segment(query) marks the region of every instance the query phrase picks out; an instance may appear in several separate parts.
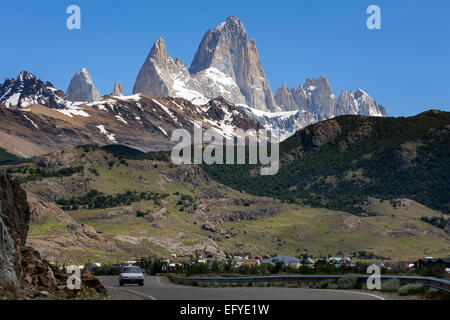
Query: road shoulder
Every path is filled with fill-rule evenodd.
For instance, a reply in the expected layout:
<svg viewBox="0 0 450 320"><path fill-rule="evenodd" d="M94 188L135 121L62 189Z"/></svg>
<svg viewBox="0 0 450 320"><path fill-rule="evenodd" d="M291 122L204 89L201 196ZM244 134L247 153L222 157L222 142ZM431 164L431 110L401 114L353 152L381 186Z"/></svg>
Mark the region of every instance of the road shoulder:
<svg viewBox="0 0 450 320"><path fill-rule="evenodd" d="M107 296L106 300L156 300L156 299L150 296L146 295L142 293L127 289L108 287L104 287L106 288L108 293L108 298Z"/></svg>

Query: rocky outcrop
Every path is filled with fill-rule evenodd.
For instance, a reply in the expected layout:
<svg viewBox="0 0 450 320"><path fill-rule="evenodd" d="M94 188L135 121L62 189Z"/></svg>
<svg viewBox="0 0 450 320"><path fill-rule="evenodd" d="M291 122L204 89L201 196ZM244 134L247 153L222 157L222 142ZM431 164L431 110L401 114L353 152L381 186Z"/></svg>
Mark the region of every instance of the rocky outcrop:
<svg viewBox="0 0 450 320"><path fill-rule="evenodd" d="M50 82L45 82L39 79L34 75L26 71L22 71L16 79L6 79L4 83L0 85L0 103L3 103L7 107L11 107L16 106L20 108L24 108L36 104L40 104L52 108L63 108L70 104L69 103L64 92L55 88Z"/></svg>
<svg viewBox="0 0 450 320"><path fill-rule="evenodd" d="M123 252L114 243L106 240L92 227L86 224L81 224L76 221L67 213L54 204L46 201L37 195L28 191L28 197L30 205L31 219L30 223L39 225L48 221L55 221L65 229L60 232L55 232L44 237L40 236L32 237L28 237L27 241L27 245L36 249L44 259L50 260L63 261L66 253L72 250L84 251L86 247L111 252Z"/></svg>
<svg viewBox="0 0 450 320"><path fill-rule="evenodd" d="M213 233L217 231L216 227L215 226L215 225L208 221L207 221L203 224L202 229L208 231L213 232Z"/></svg>
<svg viewBox="0 0 450 320"><path fill-rule="evenodd" d="M20 289L18 298L26 299L44 297L52 299L77 298L92 299L98 299L106 294L106 290L99 280L92 275L86 268L81 271L81 288L78 290L71 290L67 288L67 280L70 275L63 270L50 266L46 261L42 259L39 252L29 247L22 248L22 278L23 288Z"/></svg>
<svg viewBox="0 0 450 320"><path fill-rule="evenodd" d="M149 213L151 214L146 215L145 219L150 222L155 222L157 223L165 221L168 219L168 213L166 208L161 208L161 209L154 213Z"/></svg>
<svg viewBox="0 0 450 320"><path fill-rule="evenodd" d="M3 287L14 286L18 285L21 272L21 247L25 245L28 229L28 225L30 217L30 211L25 192L16 181L3 174L0 174L0 283Z"/></svg>
<svg viewBox="0 0 450 320"><path fill-rule="evenodd" d="M0 174L0 288L6 288L14 292L15 298L22 299L28 299L40 296L65 298L75 295L81 297L93 297L88 288L94 289L98 298L100 294L105 294L106 290L94 276L87 272L81 275L82 286L81 290L67 290L66 281L69 275L51 267L47 262L42 259L39 252L30 247L25 247L28 232L30 217L30 209L25 191L20 187L17 181L4 174ZM84 236L96 237L93 230L81 225ZM33 218L38 220L42 218L39 213ZM78 227L71 228L79 235Z"/></svg>
<svg viewBox="0 0 450 320"><path fill-rule="evenodd" d="M125 95L123 93L122 85L118 82L116 82L112 92L111 95L116 96L121 96Z"/></svg>
<svg viewBox="0 0 450 320"><path fill-rule="evenodd" d="M250 221L257 220L277 215L282 208L282 204L279 201L268 198L216 198L204 199L197 205L197 208L194 213L197 221L203 221L202 229L213 232L217 231L217 225L227 222L236 222L246 220ZM216 208L222 208L219 210Z"/></svg>
<svg viewBox="0 0 450 320"><path fill-rule="evenodd" d="M79 72L75 73L71 81L67 90L67 96L70 101L79 102L89 102L97 100L100 98L100 93L95 87L91 77L87 70L84 68Z"/></svg>
<svg viewBox="0 0 450 320"><path fill-rule="evenodd" d="M341 135L342 130L338 122L333 119L328 121L322 122L315 125L312 130L312 144L316 147L320 147L328 143L336 138L340 133Z"/></svg>
<svg viewBox="0 0 450 320"><path fill-rule="evenodd" d="M41 257L38 251L28 247L22 248L22 271L23 269L22 278L24 283L32 287L44 289L50 292L56 289L57 283L55 276L53 271L47 263L42 261Z"/></svg>
<svg viewBox="0 0 450 320"><path fill-rule="evenodd" d="M220 247L216 242L209 238L205 238L199 239L193 244L186 244L179 240L181 239L177 239L166 237L152 237L140 236L142 237L128 236L118 235L114 238L122 243L126 243L135 247L140 245L142 242L147 241L154 244L164 248L170 252L179 254L184 255L193 255L197 254L210 255L221 257L225 256L224 252L220 248Z"/></svg>

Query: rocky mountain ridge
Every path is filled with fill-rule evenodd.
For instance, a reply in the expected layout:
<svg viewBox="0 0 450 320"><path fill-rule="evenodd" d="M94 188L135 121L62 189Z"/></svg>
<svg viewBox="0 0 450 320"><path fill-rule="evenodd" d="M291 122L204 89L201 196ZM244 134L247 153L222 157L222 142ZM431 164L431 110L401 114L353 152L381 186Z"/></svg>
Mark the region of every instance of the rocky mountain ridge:
<svg viewBox="0 0 450 320"><path fill-rule="evenodd" d="M6 79L4 83L0 85L0 103L3 103L7 107L14 107L25 108L34 104L40 104L52 108L59 109L64 108L70 104L66 95L63 91L55 88L52 83L43 81L39 79L34 75L26 71L21 71L17 78L18 79Z"/></svg>
<svg viewBox="0 0 450 320"><path fill-rule="evenodd" d="M193 133L194 122L202 122L204 130L212 128L226 139L232 139L235 134L236 129L256 129L261 128L259 124L247 116L245 112L221 98L208 100L202 105L196 105L182 98L158 98L143 93L131 96L110 95L89 103L71 103L63 108L51 108L38 104L29 104L26 108L22 107L7 106L0 104L0 145L10 153L24 157L28 157L83 144L97 144L101 145L118 143L131 146L145 151L160 150L168 150L176 143L171 141L171 134L174 129L184 128Z"/></svg>

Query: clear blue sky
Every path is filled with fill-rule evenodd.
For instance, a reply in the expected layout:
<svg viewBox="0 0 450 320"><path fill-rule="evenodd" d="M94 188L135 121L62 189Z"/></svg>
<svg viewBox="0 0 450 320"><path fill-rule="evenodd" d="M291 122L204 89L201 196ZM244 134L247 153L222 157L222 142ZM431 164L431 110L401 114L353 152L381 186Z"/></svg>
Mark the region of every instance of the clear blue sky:
<svg viewBox="0 0 450 320"><path fill-rule="evenodd" d="M324 75L328 78L336 95L343 89L362 88L388 109L389 114L395 116L416 114L432 107L450 111L450 0L419 1L389 0L302 1L198 0L147 1L139 0L117 1L96 0L84 1L52 1L2 1L0 16L1 43L0 56L0 79L16 77L21 70L27 70L65 91L73 74L84 66L90 72L97 87L103 95L111 92L115 81L121 82L126 94L130 94L138 72L156 38L161 35L166 41L169 54L175 58L179 57L189 66L204 33L232 15L239 17L244 23L250 38L255 38L263 65L273 90L285 82L290 88L303 84L306 78ZM371 3L382 7L382 30L372 31L366 28L366 9ZM80 5L82 13L82 30L68 30L66 26L66 7L71 4Z"/></svg>

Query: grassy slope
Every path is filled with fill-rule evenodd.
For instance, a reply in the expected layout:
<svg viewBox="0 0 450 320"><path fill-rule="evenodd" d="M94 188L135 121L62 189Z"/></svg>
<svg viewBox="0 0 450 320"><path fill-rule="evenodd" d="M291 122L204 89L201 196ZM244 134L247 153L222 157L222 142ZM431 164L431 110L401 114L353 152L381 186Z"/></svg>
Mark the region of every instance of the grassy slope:
<svg viewBox="0 0 450 320"><path fill-rule="evenodd" d="M365 249L378 254L392 258L409 259L432 255L439 256L447 256L450 252L449 242L429 236L420 235L380 236L376 232L388 228L400 231L404 229L403 224L408 223L415 225L418 229L432 232L435 228L419 220L421 216L437 216L437 212L415 203L406 208L395 209L388 201L381 202L372 198L367 211L377 212L380 216L361 218L363 224L352 232L345 232L343 221L345 217L355 217L346 213L317 208L309 208L291 204L284 204L280 215L255 221L228 222L218 228L231 230L234 235L231 239L223 239L218 242L223 250L229 252L249 252L253 254L298 254L306 251L316 256L331 254L341 251L347 254ZM115 220L105 219L105 214L116 209L84 209L68 212L79 222L91 225L107 239L112 240L118 235L164 237L174 238L181 231L189 237L180 241L186 244L191 244L202 238L208 237L209 233L201 229L201 224L195 224L194 216L186 212L180 212L176 203L180 197L173 192L197 196L195 190L188 185L171 182L162 184L159 175L174 172L177 168L170 168L163 163L155 169L141 170L136 167L137 161L128 159L129 166L97 167L100 176L91 175L87 170L83 173L91 178L90 187L106 193L114 194L128 190L166 192L170 194L164 205L168 211L168 220L161 222L163 229L155 228L153 223L132 214L119 214ZM79 259L83 262L96 258L113 262L123 258L123 256L86 248L85 252L67 252L68 259ZM42 225L31 227L29 237L35 238L55 236L64 231L64 227L50 219ZM141 245L151 248L158 254L166 256L170 253L166 249L155 244L145 242ZM142 210L149 209L153 211L159 208L151 201L141 201L138 208ZM229 190L225 192L240 196L239 191ZM133 258L134 254L130 253L128 257ZM221 208L215 210L227 210Z"/></svg>

